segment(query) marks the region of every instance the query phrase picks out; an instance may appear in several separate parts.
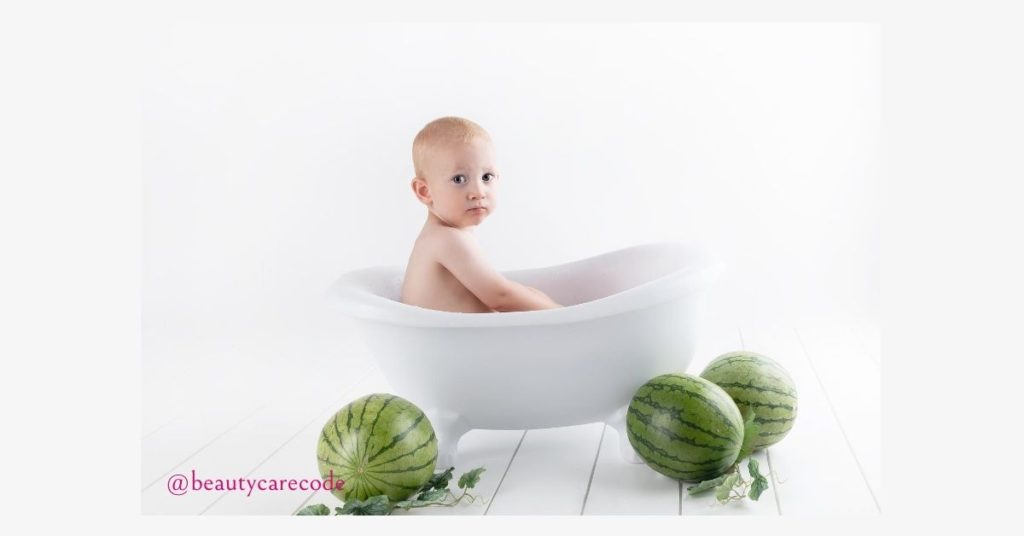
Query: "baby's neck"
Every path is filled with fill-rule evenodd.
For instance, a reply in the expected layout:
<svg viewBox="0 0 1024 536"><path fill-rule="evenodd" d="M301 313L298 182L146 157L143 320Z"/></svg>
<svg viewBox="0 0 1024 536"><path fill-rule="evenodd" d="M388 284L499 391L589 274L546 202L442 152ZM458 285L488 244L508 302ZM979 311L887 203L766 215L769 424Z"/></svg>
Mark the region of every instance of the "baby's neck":
<svg viewBox="0 0 1024 536"><path fill-rule="evenodd" d="M428 215L425 226L439 226L453 228L472 233L475 230L476 226L466 226L460 227L449 224L440 218L432 211L428 209Z"/></svg>

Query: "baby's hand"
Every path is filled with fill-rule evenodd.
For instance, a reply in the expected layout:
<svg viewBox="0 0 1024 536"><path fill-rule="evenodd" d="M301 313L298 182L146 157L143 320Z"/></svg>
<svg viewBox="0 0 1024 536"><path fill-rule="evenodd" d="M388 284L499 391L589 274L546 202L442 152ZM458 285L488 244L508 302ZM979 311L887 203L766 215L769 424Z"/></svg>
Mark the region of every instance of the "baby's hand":
<svg viewBox="0 0 1024 536"><path fill-rule="evenodd" d="M527 288L537 294L538 294L543 297L550 299L546 294L536 288L527 286Z"/></svg>
<svg viewBox="0 0 1024 536"><path fill-rule="evenodd" d="M541 297L545 300L551 303L545 308L552 308L549 306L563 307L553 300L547 295L543 292L537 289L532 287L527 286L525 287Z"/></svg>

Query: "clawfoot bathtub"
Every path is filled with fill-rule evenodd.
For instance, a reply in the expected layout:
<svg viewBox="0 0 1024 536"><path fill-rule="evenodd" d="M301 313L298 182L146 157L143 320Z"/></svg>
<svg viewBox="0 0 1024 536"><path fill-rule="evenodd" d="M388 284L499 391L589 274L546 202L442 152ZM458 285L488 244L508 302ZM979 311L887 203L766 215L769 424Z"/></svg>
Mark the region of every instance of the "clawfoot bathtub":
<svg viewBox="0 0 1024 536"><path fill-rule="evenodd" d="M522 430L604 422L618 431L620 453L629 461L640 462L626 437L625 411L636 389L652 377L669 372L685 372L692 358L696 328L704 290L722 268L699 248L679 243L651 243L631 247L564 264L544 268L502 272L507 278L539 289L566 307L548 310L500 313L459 313L430 310L399 302L404 271L397 267L374 267L348 272L337 280L327 292L332 305L351 317L395 393L423 408L439 440L438 468L454 466L459 438L472 429Z"/></svg>

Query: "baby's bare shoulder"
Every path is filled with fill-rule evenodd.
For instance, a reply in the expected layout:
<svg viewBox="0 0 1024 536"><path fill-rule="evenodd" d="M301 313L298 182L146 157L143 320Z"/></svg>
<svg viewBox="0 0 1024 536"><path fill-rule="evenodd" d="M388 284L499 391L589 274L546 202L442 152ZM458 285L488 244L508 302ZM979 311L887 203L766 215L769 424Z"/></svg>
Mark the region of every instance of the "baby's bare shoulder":
<svg viewBox="0 0 1024 536"><path fill-rule="evenodd" d="M474 249L475 242L472 235L464 231L455 228L445 227L437 227L423 230L417 240L417 248L422 247L424 254L436 257L446 253L450 253L453 249L464 251L468 249Z"/></svg>

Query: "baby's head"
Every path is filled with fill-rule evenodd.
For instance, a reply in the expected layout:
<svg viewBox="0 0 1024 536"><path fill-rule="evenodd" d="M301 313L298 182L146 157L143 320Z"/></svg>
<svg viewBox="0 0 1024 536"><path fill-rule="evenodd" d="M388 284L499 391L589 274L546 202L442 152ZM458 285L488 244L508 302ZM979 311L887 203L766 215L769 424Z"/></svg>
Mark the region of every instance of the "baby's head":
<svg viewBox="0 0 1024 536"><path fill-rule="evenodd" d="M416 196L443 224L460 228L478 225L496 209L496 184L499 176L496 164L494 148L489 134L477 124L469 120L457 117L442 117L427 124L416 136L413 145L413 162L416 175L411 185Z"/></svg>

